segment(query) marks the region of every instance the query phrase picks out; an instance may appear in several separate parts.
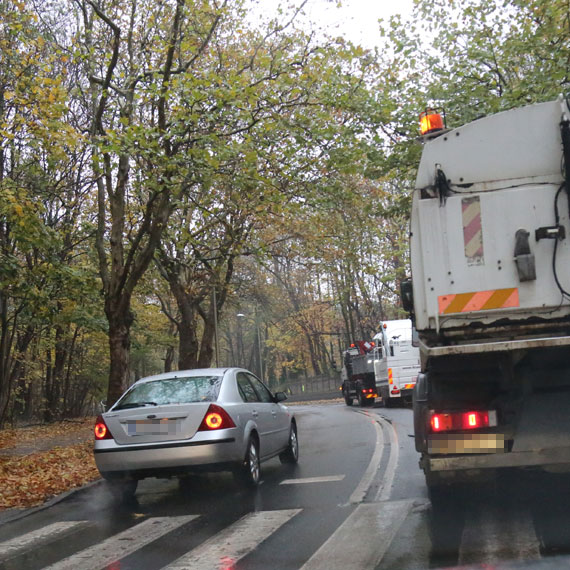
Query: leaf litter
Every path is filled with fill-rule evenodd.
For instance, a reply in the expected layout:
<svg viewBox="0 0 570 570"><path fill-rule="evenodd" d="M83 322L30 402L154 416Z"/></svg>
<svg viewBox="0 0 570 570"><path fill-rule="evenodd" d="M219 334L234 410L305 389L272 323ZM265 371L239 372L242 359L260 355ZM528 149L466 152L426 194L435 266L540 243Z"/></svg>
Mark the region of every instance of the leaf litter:
<svg viewBox="0 0 570 570"><path fill-rule="evenodd" d="M40 505L52 497L81 486L100 477L93 458L92 428L95 421L91 418L83 420L62 422L46 425L0 430L0 510L15 508L27 508Z"/></svg>

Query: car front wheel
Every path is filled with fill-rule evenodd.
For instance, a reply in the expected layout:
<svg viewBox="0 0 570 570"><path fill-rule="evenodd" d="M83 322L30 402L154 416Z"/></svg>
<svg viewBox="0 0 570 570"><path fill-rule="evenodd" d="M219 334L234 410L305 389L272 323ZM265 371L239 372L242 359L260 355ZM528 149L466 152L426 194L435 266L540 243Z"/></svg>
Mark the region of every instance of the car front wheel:
<svg viewBox="0 0 570 570"><path fill-rule="evenodd" d="M287 449L280 454L279 457L281 463L286 463L293 464L298 462L299 452L299 447L296 424L292 422L291 426L288 445Z"/></svg>

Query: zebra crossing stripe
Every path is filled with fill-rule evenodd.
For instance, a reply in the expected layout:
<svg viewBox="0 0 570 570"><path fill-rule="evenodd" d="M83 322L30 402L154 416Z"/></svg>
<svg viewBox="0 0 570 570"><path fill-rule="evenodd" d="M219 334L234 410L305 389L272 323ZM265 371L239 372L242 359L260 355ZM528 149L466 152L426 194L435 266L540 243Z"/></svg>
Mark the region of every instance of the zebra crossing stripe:
<svg viewBox="0 0 570 570"><path fill-rule="evenodd" d="M290 509L286 510L255 512L246 515L234 524L218 533L213 537L169 565L165 570L199 570L225 568L233 568L236 563L252 551L268 537L303 509Z"/></svg>
<svg viewBox="0 0 570 570"><path fill-rule="evenodd" d="M284 480L279 483L281 485L304 484L317 483L332 482L336 482L344 480L345 476L344 474L340 475L324 476L307 478L289 479Z"/></svg>
<svg viewBox="0 0 570 570"><path fill-rule="evenodd" d="M62 522L54 523L16 538L0 543L0 560L2 561L17 555L27 550L31 545L38 546L49 543L86 525L89 521L64 521Z"/></svg>
<svg viewBox="0 0 570 570"><path fill-rule="evenodd" d="M189 515L187 516L150 518L102 542L73 555L49 567L49 570L99 570L125 557L166 534L198 517L200 515Z"/></svg>
<svg viewBox="0 0 570 570"><path fill-rule="evenodd" d="M394 501L390 502L360 504L346 520L307 562L300 570L345 570L349 568L375 568L381 561L390 546L392 541L413 505L413 501Z"/></svg>

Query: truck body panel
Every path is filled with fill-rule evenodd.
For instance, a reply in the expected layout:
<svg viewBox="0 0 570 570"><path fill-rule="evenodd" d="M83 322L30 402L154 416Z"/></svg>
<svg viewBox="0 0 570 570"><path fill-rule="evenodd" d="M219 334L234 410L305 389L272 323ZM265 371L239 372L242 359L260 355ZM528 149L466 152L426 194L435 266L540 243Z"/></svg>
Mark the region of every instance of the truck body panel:
<svg viewBox="0 0 570 570"><path fill-rule="evenodd" d="M473 474L506 467L528 467L570 471L570 328L570 228L567 179L570 172L570 110L565 98L496 114L445 133L424 143L412 204L410 242L414 317L420 340L421 368L414 394L414 427L416 448L421 454L420 463L429 486L448 481L460 474Z"/></svg>
<svg viewBox="0 0 570 570"><path fill-rule="evenodd" d="M541 316L549 321L570 316L570 302L561 298L552 270L553 239L535 240L535 230L555 225L554 200L563 181L561 171L562 147L560 137L561 102L557 101L501 113L474 122L426 143L419 168L412 208L411 249L416 326L418 330L447 330L460 329L460 337L465 338L465 330L475 322L487 325L504 319L520 321ZM520 281L514 252L517 232L520 228L529 232L529 248L534 258L536 279ZM452 192L443 198L431 197L437 169L444 173ZM558 197L559 225L568 226L568 199L565 191ZM557 253L557 266L562 270L570 265L570 247L563 247Z"/></svg>

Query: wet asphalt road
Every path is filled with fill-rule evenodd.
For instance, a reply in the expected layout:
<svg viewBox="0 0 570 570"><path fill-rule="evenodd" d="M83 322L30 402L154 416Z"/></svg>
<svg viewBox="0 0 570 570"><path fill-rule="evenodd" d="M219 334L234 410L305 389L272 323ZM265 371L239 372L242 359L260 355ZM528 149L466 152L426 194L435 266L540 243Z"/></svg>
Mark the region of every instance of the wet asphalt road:
<svg viewBox="0 0 570 570"><path fill-rule="evenodd" d="M140 483L134 503L116 506L103 484L96 484L51 507L0 526L0 570L34 570L42 568L87 568L131 569L192 568L224 570L373 568L399 570L450 567L479 567L486 563L498 568L570 568L570 480L567 476L509 473L494 482L483 485L455 488L451 496L440 497L431 506L413 445L411 409L348 408L342 404L292 406L298 419L301 456L298 466L283 466L276 458L262 465L263 483L257 490L242 490L228 473L193 477L180 486L177 480L146 480Z"/></svg>

